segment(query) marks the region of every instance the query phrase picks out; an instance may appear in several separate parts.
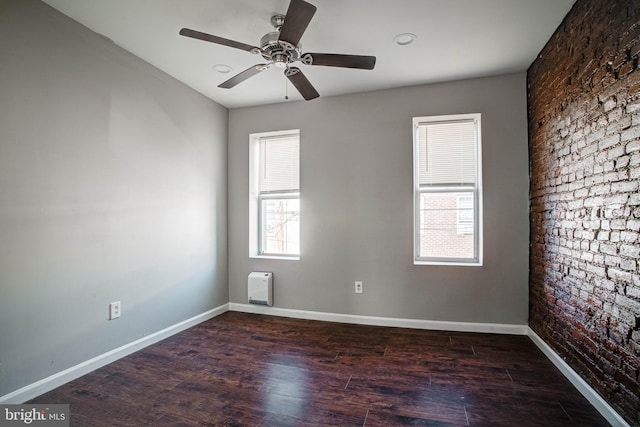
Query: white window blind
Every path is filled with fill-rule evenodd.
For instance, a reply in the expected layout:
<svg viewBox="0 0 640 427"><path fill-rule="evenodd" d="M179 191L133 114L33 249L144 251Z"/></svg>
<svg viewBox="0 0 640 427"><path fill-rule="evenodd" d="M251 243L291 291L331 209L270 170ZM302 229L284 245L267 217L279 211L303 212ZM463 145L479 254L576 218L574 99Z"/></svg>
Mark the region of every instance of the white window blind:
<svg viewBox="0 0 640 427"><path fill-rule="evenodd" d="M297 134L295 135L281 135L277 136L261 137L259 141L260 156L259 175L259 192L262 194L289 192L297 192L299 189L299 138Z"/></svg>
<svg viewBox="0 0 640 427"><path fill-rule="evenodd" d="M419 181L419 186L463 186L474 185L477 179L476 140L476 126L473 119L462 121L440 122L419 123L418 127Z"/></svg>

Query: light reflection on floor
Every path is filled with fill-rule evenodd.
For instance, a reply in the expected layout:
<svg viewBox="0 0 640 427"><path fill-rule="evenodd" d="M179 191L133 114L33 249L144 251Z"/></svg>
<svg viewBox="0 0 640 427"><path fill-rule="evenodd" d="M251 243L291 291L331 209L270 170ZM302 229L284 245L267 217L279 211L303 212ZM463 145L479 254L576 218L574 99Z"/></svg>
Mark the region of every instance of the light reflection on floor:
<svg viewBox="0 0 640 427"><path fill-rule="evenodd" d="M288 401L287 415L298 418L304 419L304 403L307 396L305 386L307 382L308 370L303 367L290 365L291 361L287 360L287 365L278 363L278 358L273 358L267 366L267 378L263 387L265 410L268 412L278 413L283 411L283 397L292 397Z"/></svg>

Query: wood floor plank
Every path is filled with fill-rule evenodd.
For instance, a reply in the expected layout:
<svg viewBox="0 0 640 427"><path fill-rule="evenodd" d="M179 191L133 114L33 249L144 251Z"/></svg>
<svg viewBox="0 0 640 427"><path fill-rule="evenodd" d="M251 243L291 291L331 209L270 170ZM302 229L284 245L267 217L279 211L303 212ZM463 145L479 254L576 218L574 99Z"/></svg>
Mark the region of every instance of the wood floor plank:
<svg viewBox="0 0 640 427"><path fill-rule="evenodd" d="M227 312L64 385L31 401L35 403L70 403L72 426L88 427L93 426L382 426L407 425L440 426L607 426L607 422L551 363L527 337L521 336L418 330L334 323Z"/></svg>

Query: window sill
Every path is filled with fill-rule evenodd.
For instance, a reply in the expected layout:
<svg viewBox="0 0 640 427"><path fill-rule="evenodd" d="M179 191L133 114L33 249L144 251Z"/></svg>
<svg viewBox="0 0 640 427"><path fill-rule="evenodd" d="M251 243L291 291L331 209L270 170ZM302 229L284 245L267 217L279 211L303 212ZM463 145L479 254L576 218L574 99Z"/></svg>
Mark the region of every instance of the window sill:
<svg viewBox="0 0 640 427"><path fill-rule="evenodd" d="M287 256L267 255L250 255L250 258L259 259L264 259L283 260L300 260L300 256Z"/></svg>
<svg viewBox="0 0 640 427"><path fill-rule="evenodd" d="M442 266L461 266L476 267L480 267L483 265L481 261L471 261L467 262L463 261L424 261L414 260L414 265L419 266L427 265Z"/></svg>

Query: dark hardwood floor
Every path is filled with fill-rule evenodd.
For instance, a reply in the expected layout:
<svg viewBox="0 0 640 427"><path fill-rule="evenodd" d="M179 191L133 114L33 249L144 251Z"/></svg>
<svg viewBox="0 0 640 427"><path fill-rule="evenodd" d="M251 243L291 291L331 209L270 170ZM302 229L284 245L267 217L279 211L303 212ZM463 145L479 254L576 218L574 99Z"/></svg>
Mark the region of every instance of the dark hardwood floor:
<svg viewBox="0 0 640 427"><path fill-rule="evenodd" d="M383 426L406 425L431 426L604 426L609 425L527 337L403 329L342 324L228 312L113 363L34 399L31 403L69 403L71 412L71 425L84 427L97 426Z"/></svg>

